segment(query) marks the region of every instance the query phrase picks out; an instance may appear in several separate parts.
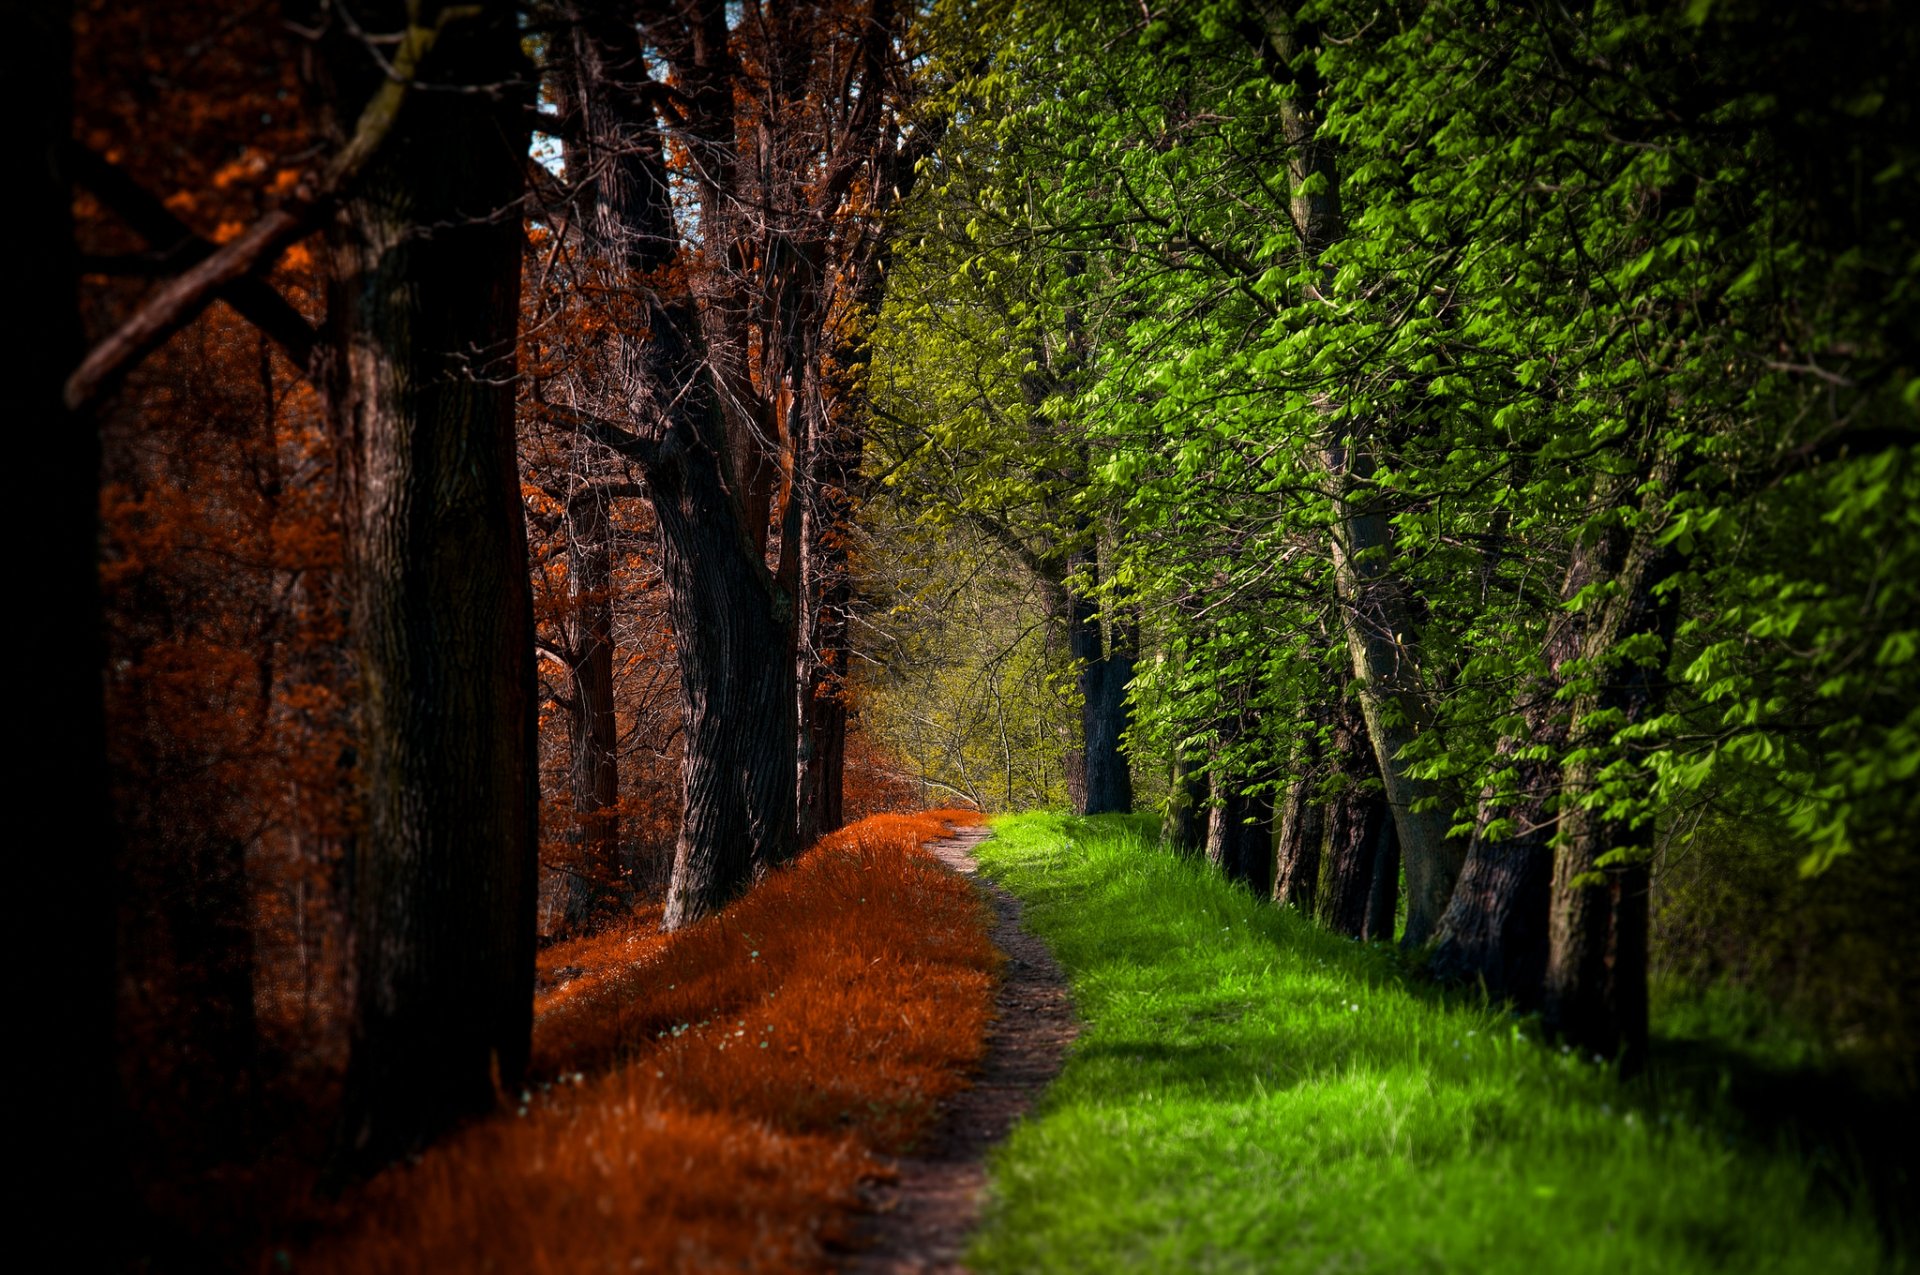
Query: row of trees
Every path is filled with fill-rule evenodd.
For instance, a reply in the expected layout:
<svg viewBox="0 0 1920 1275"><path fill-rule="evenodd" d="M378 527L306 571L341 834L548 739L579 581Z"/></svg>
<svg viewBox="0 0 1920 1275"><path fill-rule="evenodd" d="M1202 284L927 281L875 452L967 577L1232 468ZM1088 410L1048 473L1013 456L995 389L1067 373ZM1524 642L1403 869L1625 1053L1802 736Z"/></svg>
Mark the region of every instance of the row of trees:
<svg viewBox="0 0 1920 1275"><path fill-rule="evenodd" d="M565 862L564 911L587 924L622 890L622 721L681 769L665 924L689 924L843 820L849 516L858 495L867 332L886 283L886 217L940 131L914 121L908 13L885 0L793 5L602 3L437 5L323 2L259 9L33 7L35 204L45 245L31 282L43 342L22 365L53 503L44 594L63 608L57 666L35 686L61 736L45 760L90 784L33 894L86 912L89 1032L78 1035L62 1113L84 1114L81 1156L104 1151L109 1095L172 1028L222 1019L252 1048L261 869L284 874L305 959L309 921L340 931L316 949L351 979L340 1029L347 1059L335 1162L349 1172L374 1168L517 1088L528 1059L541 857ZM543 707L564 727L563 836L540 840ZM164 1083L225 1085L208 1127L234 1123L240 1065L196 1046ZM635 709L636 665L677 680L677 713ZM139 1033L163 964L181 980L170 1021ZM101 437L108 438L106 619L98 564ZM632 619L665 617L672 648ZM90 77L70 79L76 34Z"/></svg>
<svg viewBox="0 0 1920 1275"><path fill-rule="evenodd" d="M1916 349L1915 27L1889 6L1555 6L1206 3L1164 7L1100 3L983 6L950 140L913 210L877 365L893 488L907 504L970 522L1062 592L1084 684L1089 750L1124 727L1136 761L1169 765L1168 837L1355 936L1401 936L1438 972L1536 1009L1579 1048L1635 1060L1645 1045L1648 866L1658 845L1745 820L1789 831L1813 873L1842 856L1906 856L1920 746ZM1098 722L1107 676L1131 677L1130 707Z"/></svg>

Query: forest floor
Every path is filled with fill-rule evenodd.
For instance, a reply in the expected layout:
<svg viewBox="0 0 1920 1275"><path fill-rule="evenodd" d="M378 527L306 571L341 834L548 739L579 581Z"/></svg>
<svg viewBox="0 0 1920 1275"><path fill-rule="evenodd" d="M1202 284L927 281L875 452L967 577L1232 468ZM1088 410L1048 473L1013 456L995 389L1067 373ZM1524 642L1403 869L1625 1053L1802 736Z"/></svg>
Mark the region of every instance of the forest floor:
<svg viewBox="0 0 1920 1275"><path fill-rule="evenodd" d="M995 910L991 941L1006 957L983 1061L971 1087L949 1100L939 1122L908 1155L893 1161L894 1179L871 1188L868 1202L873 1211L855 1233L862 1250L847 1260L848 1275L948 1275L966 1270L960 1262L978 1221L987 1181L986 1156L1031 1108L1042 1090L1060 1071L1077 1026L1065 976L1044 943L1023 927L1020 902L1001 886L981 879L980 888ZM956 873L978 878L974 849L991 834L984 827L971 827L925 847Z"/></svg>
<svg viewBox="0 0 1920 1275"><path fill-rule="evenodd" d="M978 818L966 811L874 816L836 832L720 912L673 934L659 934L650 915L542 953L531 1081L517 1105L466 1126L412 1162L394 1167L333 1207L312 1244L279 1256L279 1269L401 1275L416 1271L823 1271L846 1262L871 1183L914 1171L913 1154L984 1059L1000 964L977 891L919 848Z"/></svg>
<svg viewBox="0 0 1920 1275"><path fill-rule="evenodd" d="M1339 937L1160 847L1149 820L1040 814L998 818L979 855L987 875L1022 901L1026 925L1049 945L1069 979L1083 1032L1046 1098L992 1155L984 1221L965 1258L979 1272L1169 1271L1536 1272L1910 1270L1910 1254L1885 1243L1870 1200L1842 1163L1757 1128L1723 1100L1656 1074L1624 1084L1610 1068L1543 1041L1537 1024L1478 998L1443 992L1413 975L1394 948Z"/></svg>

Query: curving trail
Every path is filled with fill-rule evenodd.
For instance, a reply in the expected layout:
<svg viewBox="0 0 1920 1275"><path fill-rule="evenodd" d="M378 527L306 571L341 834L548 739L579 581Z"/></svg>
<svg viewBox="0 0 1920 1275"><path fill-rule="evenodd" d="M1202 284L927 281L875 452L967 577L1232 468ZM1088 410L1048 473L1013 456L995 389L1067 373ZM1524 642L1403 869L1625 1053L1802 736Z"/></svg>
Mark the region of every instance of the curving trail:
<svg viewBox="0 0 1920 1275"><path fill-rule="evenodd" d="M852 1275L959 1275L967 1270L960 1260L979 1215L986 1185L985 1154L1007 1135L1061 1068L1066 1050L1078 1030L1065 977L1044 944L1021 926L1019 902L998 885L979 879L972 849L991 834L984 827L968 827L927 846L944 864L975 881L995 909L993 940L1008 958L983 1061L972 1087L954 1098L916 1156L896 1160L897 1180L870 1188L871 1212L855 1232L862 1250L847 1257L842 1269Z"/></svg>

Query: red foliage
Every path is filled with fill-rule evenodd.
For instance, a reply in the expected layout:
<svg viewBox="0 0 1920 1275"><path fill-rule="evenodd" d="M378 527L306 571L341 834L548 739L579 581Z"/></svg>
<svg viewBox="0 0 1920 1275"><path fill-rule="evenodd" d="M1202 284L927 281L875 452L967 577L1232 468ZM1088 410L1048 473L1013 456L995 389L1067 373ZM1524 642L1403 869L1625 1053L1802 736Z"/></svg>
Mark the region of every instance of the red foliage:
<svg viewBox="0 0 1920 1275"><path fill-rule="evenodd" d="M674 935L632 927L552 947L541 960L543 978L564 981L537 999L536 1066L544 1081L514 1110L476 1124L349 1200L351 1230L319 1245L297 1268L348 1271L810 1270L825 1267L826 1245L842 1237L860 1178L883 1171L874 1154L903 1150L929 1123L939 1098L958 1089L983 1048L996 961L982 904L972 890L918 847L974 812L876 816L833 834L723 912Z"/></svg>

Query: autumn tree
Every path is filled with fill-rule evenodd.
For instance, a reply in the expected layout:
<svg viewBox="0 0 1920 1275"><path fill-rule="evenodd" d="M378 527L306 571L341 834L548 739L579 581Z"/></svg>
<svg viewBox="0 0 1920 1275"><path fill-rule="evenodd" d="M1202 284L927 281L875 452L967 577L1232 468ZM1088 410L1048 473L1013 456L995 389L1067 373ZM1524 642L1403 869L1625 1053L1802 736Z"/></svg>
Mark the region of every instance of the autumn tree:
<svg viewBox="0 0 1920 1275"><path fill-rule="evenodd" d="M321 39L321 83L349 152L385 114L384 134L344 203L329 238L329 334L337 355L327 390L341 445L346 541L362 699L360 760L366 824L354 870L357 1004L344 1129L353 1154L376 1162L491 1104L525 1067L531 1023L537 810L532 620L514 431L515 370L530 71L519 49L517 7L505 3L422 11L394 5L358 16L373 29L400 31L393 64L336 12Z"/></svg>
<svg viewBox="0 0 1920 1275"><path fill-rule="evenodd" d="M811 780L800 759L837 756L834 740L813 740L822 720L801 711L800 681L814 686L822 631L802 596L823 597L831 573L808 562L828 547L832 514L819 502L845 490L839 453L850 444L834 422L822 366L857 294L861 260L879 244L871 230L884 158L902 147L898 12L879 0L861 5L631 7L585 6L555 39L571 177L586 193L586 215L626 311L604 367L594 376L539 388L542 410L636 465L651 502L680 671L685 733L682 821L666 915L669 926L693 920L733 896L757 870L783 862L800 848L799 789ZM803 548L813 506L814 550Z"/></svg>

